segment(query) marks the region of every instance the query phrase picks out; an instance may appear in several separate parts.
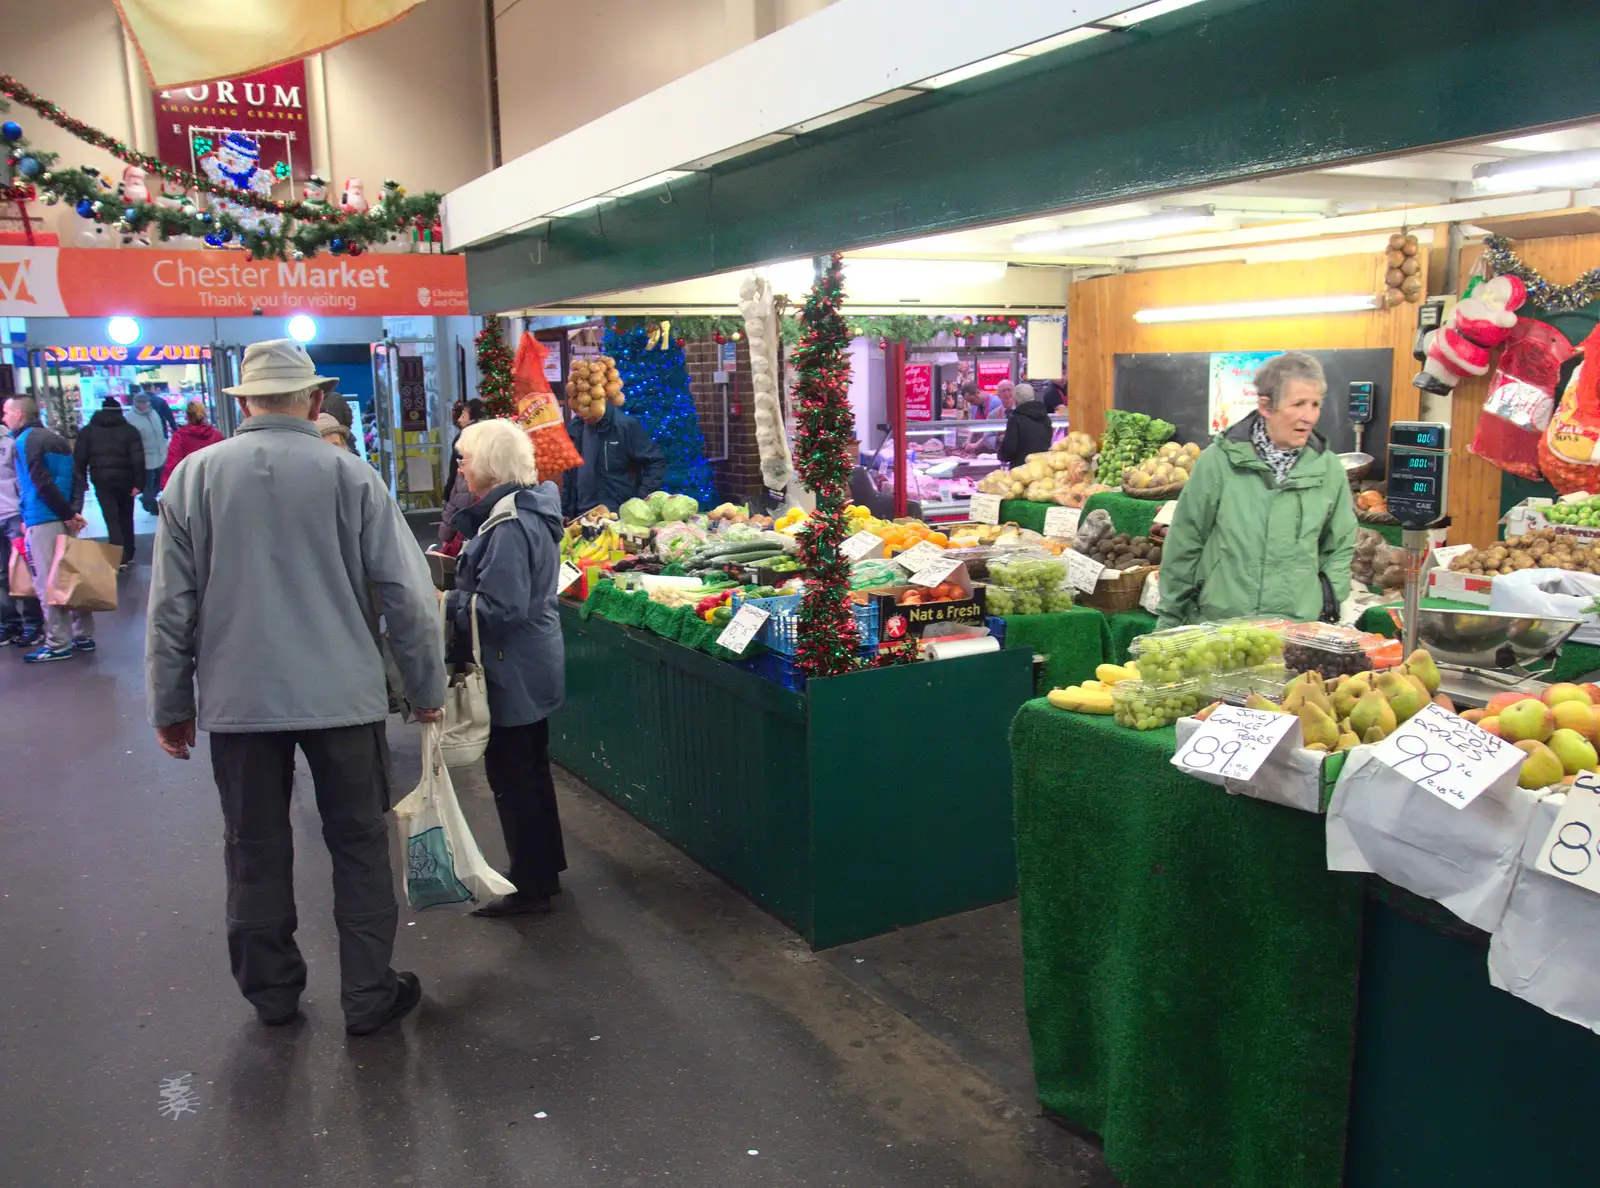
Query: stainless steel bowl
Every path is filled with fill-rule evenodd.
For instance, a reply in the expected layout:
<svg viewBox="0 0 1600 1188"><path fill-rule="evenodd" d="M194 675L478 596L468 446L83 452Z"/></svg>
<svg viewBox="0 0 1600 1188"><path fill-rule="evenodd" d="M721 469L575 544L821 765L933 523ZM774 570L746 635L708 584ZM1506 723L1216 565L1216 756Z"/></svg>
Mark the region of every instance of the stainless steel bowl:
<svg viewBox="0 0 1600 1188"><path fill-rule="evenodd" d="M1375 459L1372 455L1361 452L1348 452L1338 455L1345 468L1348 480L1353 483L1358 481L1367 475L1374 465Z"/></svg>
<svg viewBox="0 0 1600 1188"><path fill-rule="evenodd" d="M1418 608L1418 644L1428 649L1437 661L1477 667L1506 668L1514 664L1526 664L1554 654L1581 624L1580 620L1551 617L1531 617L1502 612Z"/></svg>

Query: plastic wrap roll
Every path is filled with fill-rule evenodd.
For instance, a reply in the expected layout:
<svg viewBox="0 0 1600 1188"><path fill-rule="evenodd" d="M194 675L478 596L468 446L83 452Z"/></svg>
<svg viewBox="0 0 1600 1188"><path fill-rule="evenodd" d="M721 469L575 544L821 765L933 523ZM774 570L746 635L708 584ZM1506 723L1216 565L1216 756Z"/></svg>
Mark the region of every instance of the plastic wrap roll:
<svg viewBox="0 0 1600 1188"><path fill-rule="evenodd" d="M986 635L978 638L966 638L925 642L922 649L925 658L933 660L943 660L993 652L1000 650L1000 643L992 636Z"/></svg>

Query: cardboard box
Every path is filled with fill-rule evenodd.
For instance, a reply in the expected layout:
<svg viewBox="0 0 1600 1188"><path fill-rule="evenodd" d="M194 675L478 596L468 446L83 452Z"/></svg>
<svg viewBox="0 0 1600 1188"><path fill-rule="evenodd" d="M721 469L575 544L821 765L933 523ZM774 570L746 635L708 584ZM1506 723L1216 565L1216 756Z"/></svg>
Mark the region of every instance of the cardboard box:
<svg viewBox="0 0 1600 1188"><path fill-rule="evenodd" d="M1486 607L1490 605L1493 577L1470 574L1436 567L1427 574L1427 586L1424 592L1425 597L1440 598L1469 603Z"/></svg>
<svg viewBox="0 0 1600 1188"><path fill-rule="evenodd" d="M875 600L879 608L879 642L891 643L908 636L920 637L932 626L948 623L984 627L986 617L986 591L982 585L973 583L964 564L960 565L943 579L960 587L968 595L964 599L905 606L899 599L913 591L924 593L929 588L913 584L869 589L857 594Z"/></svg>
<svg viewBox="0 0 1600 1188"><path fill-rule="evenodd" d="M1600 543L1600 528L1550 522L1545 512L1554 502L1546 498L1530 498L1513 507L1501 520L1507 537L1523 535L1529 532L1548 528L1591 544Z"/></svg>

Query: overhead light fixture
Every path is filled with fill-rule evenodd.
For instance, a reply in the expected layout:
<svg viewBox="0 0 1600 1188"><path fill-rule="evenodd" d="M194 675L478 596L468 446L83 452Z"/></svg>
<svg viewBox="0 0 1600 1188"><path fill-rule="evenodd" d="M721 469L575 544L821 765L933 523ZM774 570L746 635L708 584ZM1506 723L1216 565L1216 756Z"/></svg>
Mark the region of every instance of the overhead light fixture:
<svg viewBox="0 0 1600 1188"><path fill-rule="evenodd" d="M847 287L859 290L877 290L898 285L919 289L934 285L940 286L993 284L1005 278L1008 268L1006 261L895 259L845 257L844 272ZM809 290L813 283L813 266L810 260L794 260L766 266L764 270L775 291L794 294ZM882 292L872 292L868 296L881 297Z"/></svg>
<svg viewBox="0 0 1600 1188"><path fill-rule="evenodd" d="M137 342L141 334L141 328L138 322L134 318L126 316L116 316L109 319L107 325L107 333L110 339L118 345L127 346Z"/></svg>
<svg viewBox="0 0 1600 1188"><path fill-rule="evenodd" d="M1288 316L1362 312L1377 309L1380 299L1370 294L1295 298L1210 305L1168 307L1135 311L1134 320L1146 324L1220 320L1241 320Z"/></svg>
<svg viewBox="0 0 1600 1188"><path fill-rule="evenodd" d="M605 199L606 195L598 195L553 211L546 217L551 218L571 217L584 212L600 205Z"/></svg>
<svg viewBox="0 0 1600 1188"><path fill-rule="evenodd" d="M1474 187L1481 192L1506 193L1547 188L1576 188L1588 186L1600 180L1600 149L1582 149L1570 151L1547 153L1480 164L1472 168Z"/></svg>
<svg viewBox="0 0 1600 1188"><path fill-rule="evenodd" d="M1178 11L1200 2L1200 0L1154 0L1154 2L1137 7L1116 15L1101 19L1096 23L1118 28L1125 28Z"/></svg>
<svg viewBox="0 0 1600 1188"><path fill-rule="evenodd" d="M309 343L315 339L317 332L317 324L311 316L303 314L298 314L289 318L286 325L287 332L293 340L302 344Z"/></svg>
<svg viewBox="0 0 1600 1188"><path fill-rule="evenodd" d="M1007 52L999 54L922 80L914 85L921 88L936 89L962 82L1005 67L1026 61L1027 55Z"/></svg>
<svg viewBox="0 0 1600 1188"><path fill-rule="evenodd" d="M1215 206L1202 206L1175 208L1140 217L1063 227L1021 235L1013 239L1013 249L1018 252L1046 252L1077 247L1151 239L1206 227L1215 217Z"/></svg>
<svg viewBox="0 0 1600 1188"><path fill-rule="evenodd" d="M608 196L620 198L634 194L690 176L694 172L687 170L666 170L608 192Z"/></svg>

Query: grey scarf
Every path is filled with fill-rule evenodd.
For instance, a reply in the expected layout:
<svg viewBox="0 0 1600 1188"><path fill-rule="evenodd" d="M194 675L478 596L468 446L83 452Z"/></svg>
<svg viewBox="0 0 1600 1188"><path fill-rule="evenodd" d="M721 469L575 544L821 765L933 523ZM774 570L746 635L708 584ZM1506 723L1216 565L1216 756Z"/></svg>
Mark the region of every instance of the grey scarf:
<svg viewBox="0 0 1600 1188"><path fill-rule="evenodd" d="M1267 432L1264 419L1258 417L1252 429L1252 443L1258 455L1274 474L1276 485L1282 485L1302 453L1303 447L1290 450L1282 449L1273 444Z"/></svg>

